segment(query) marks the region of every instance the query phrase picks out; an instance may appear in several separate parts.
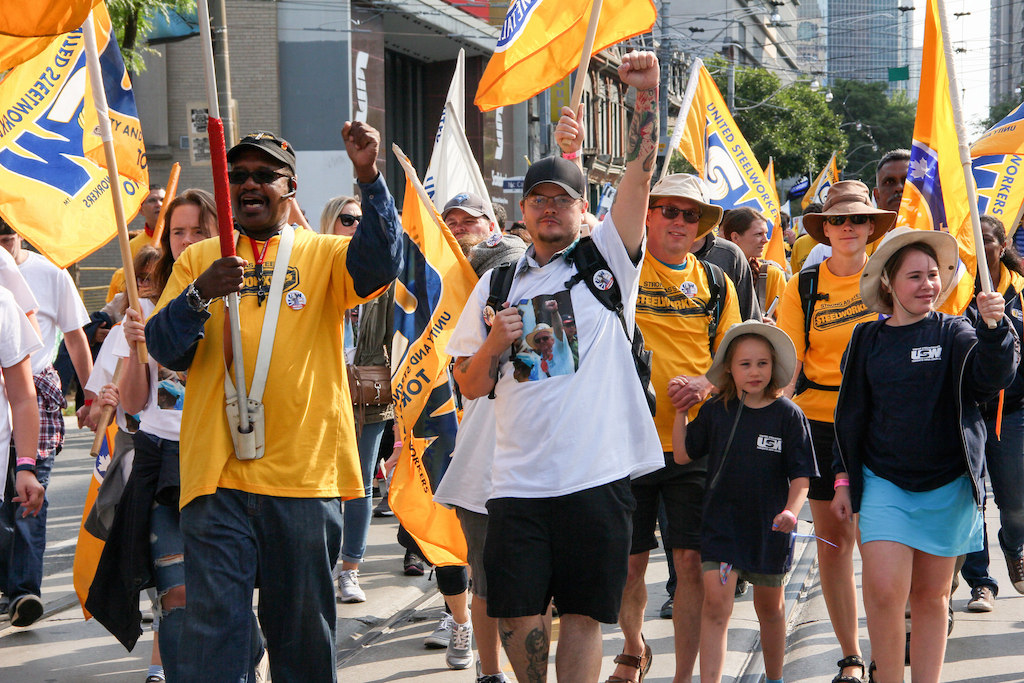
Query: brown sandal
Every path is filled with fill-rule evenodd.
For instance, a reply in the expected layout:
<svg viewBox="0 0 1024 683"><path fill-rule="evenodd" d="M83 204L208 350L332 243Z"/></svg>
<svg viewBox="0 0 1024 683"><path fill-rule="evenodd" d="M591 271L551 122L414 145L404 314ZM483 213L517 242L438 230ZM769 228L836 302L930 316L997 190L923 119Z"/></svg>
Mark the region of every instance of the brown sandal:
<svg viewBox="0 0 1024 683"><path fill-rule="evenodd" d="M637 669L639 673L639 676L635 683L642 683L651 666L653 658L653 654L651 649L644 638L644 655L638 656L621 653L614 658L614 663ZM634 683L632 678L628 679L613 675L607 679L605 683Z"/></svg>

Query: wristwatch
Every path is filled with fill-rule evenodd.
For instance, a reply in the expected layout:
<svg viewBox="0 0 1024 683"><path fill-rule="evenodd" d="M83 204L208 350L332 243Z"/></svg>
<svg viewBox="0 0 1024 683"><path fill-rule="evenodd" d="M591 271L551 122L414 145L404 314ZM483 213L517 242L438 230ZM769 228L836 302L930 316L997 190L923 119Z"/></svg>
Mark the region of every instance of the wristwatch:
<svg viewBox="0 0 1024 683"><path fill-rule="evenodd" d="M185 291L186 302L191 310L201 313L207 311L212 299L203 299L196 287L193 281Z"/></svg>

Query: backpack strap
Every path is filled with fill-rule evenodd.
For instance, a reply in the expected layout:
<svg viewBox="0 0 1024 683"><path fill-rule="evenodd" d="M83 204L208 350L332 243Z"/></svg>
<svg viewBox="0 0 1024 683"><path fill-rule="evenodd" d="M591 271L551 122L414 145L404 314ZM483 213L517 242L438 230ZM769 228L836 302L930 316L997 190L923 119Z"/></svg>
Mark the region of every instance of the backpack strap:
<svg viewBox="0 0 1024 683"><path fill-rule="evenodd" d="M818 286L820 263L802 270L798 274L798 291L800 296L801 306L804 316L805 349L810 347L809 333L813 319L815 302L829 299L828 293L818 293Z"/></svg>
<svg viewBox="0 0 1024 683"><path fill-rule="evenodd" d="M604 307L616 313L628 338L632 338L624 317L621 290L618 282L613 276L605 259L589 235L579 239L570 256L571 261L575 264L577 272L564 284L569 291L577 282L584 282L593 295L601 302Z"/></svg>
<svg viewBox="0 0 1024 683"><path fill-rule="evenodd" d="M758 264L756 292L761 312L766 310L766 299L767 277L769 265L766 261L760 260Z"/></svg>
<svg viewBox="0 0 1024 683"><path fill-rule="evenodd" d="M717 329L721 318L723 297L722 292L726 276L720 267L709 261L698 259L707 276L709 288L709 297L705 309L705 313L708 318L708 327L709 351L714 357L714 341L717 336Z"/></svg>
<svg viewBox="0 0 1024 683"><path fill-rule="evenodd" d="M502 264L492 269L489 293L486 306L495 312L500 310L501 305L508 301L508 297L515 275L516 262ZM495 390L498 379L496 373L495 382L488 395L489 399L495 399Z"/></svg>

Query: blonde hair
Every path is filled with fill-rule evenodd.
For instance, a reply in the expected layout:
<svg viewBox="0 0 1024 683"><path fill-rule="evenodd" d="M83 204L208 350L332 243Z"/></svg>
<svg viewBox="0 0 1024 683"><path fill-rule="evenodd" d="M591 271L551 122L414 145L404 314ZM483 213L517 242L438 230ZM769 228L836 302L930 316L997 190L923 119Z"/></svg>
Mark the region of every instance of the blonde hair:
<svg viewBox="0 0 1024 683"><path fill-rule="evenodd" d="M360 202L357 198L349 196L337 196L327 201L322 211L320 219L320 234L334 234L334 225L340 216L345 205L352 203L361 206Z"/></svg>

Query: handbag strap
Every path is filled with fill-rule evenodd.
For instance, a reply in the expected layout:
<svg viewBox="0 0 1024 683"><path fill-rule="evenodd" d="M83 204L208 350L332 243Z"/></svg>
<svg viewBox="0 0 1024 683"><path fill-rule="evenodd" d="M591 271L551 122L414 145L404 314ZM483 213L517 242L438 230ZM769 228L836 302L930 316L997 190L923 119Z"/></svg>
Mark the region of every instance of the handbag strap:
<svg viewBox="0 0 1024 683"><path fill-rule="evenodd" d="M713 491L717 484L724 470L728 453L733 442L740 418L744 405L743 399L745 394L738 397L739 403L737 410L725 447L722 454L722 458L718 468L708 487L708 491Z"/></svg>
<svg viewBox="0 0 1024 683"><path fill-rule="evenodd" d="M272 275L268 302L264 315L251 387L247 395L250 401L260 402L264 393L276 332L277 325L290 256L294 240L294 228L287 224L280 232L280 241ZM226 396L234 395L236 391L229 372L226 368L224 385Z"/></svg>

